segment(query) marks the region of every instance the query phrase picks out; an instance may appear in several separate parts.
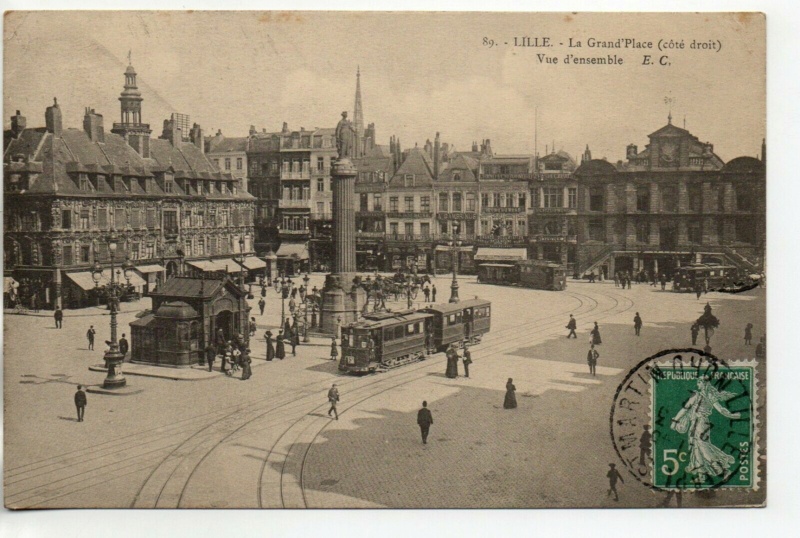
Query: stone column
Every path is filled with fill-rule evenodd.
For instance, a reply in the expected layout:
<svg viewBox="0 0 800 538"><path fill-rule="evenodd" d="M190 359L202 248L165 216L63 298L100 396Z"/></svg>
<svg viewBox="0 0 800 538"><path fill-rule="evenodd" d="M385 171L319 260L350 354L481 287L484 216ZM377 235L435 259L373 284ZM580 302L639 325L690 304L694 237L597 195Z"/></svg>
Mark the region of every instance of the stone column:
<svg viewBox="0 0 800 538"><path fill-rule="evenodd" d="M334 261L332 274L327 275L325 285L322 291L322 306L320 314L320 332L329 335L336 335L340 327L356 321L366 301L366 292L360 287L355 287L353 281L356 275L356 253L355 194L354 190L356 170L351 161L345 157L335 161L331 170L331 179L333 183L333 219L334 223L333 238Z"/></svg>

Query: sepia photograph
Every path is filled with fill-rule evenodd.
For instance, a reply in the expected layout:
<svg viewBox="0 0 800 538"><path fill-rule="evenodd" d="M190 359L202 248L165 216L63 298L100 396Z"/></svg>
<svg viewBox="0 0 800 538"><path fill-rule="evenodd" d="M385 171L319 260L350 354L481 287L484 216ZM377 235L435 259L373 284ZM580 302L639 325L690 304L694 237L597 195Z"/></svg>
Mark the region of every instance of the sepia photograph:
<svg viewBox="0 0 800 538"><path fill-rule="evenodd" d="M3 498L8 510L96 508L405 509L661 508L764 507L767 495L767 17L762 13L698 13L259 11L9 11L4 14L3 77Z"/></svg>

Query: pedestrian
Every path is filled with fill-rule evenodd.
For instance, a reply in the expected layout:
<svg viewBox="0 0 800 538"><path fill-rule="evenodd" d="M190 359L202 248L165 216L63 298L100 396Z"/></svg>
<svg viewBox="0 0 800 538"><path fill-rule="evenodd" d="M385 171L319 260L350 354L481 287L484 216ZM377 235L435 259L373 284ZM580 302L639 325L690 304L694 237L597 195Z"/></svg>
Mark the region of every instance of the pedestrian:
<svg viewBox="0 0 800 538"><path fill-rule="evenodd" d="M631 289L631 286L632 276L630 272L628 272L626 276L626 280L628 289Z"/></svg>
<svg viewBox="0 0 800 538"><path fill-rule="evenodd" d="M765 359L766 355L766 345L765 336L762 336L759 342L756 347L755 354L756 359Z"/></svg>
<svg viewBox="0 0 800 538"><path fill-rule="evenodd" d="M241 359L242 353L237 346L232 346L231 357L231 372L235 372L239 370L241 366Z"/></svg>
<svg viewBox="0 0 800 538"><path fill-rule="evenodd" d="M283 330L284 334L288 334L287 335L291 333L291 326L290 319L291 318L287 317L284 324Z"/></svg>
<svg viewBox="0 0 800 538"><path fill-rule="evenodd" d="M472 363L471 354L468 347L465 348L462 360L464 368L466 378L469 378L469 365Z"/></svg>
<svg viewBox="0 0 800 538"><path fill-rule="evenodd" d="M693 323L690 329L692 341L692 345L696 345L697 341L697 339L700 329L699 325L697 323Z"/></svg>
<svg viewBox="0 0 800 538"><path fill-rule="evenodd" d="M253 317L250 318L249 329L249 333L251 337L255 335L257 330L256 319Z"/></svg>
<svg viewBox="0 0 800 538"><path fill-rule="evenodd" d="M436 301L436 294L437 292L435 284L433 284L431 290L432 300L431 302L435 303Z"/></svg>
<svg viewBox="0 0 800 538"><path fill-rule="evenodd" d="M695 285L695 291L697 299L699 300L700 296L702 295L703 289L701 286L700 282L697 282Z"/></svg>
<svg viewBox="0 0 800 538"><path fill-rule="evenodd" d="M77 390L74 396L74 401L76 408L77 412L78 422L84 422L84 416L85 408L87 404L87 398L85 392L81 389L84 388L80 385L78 385Z"/></svg>
<svg viewBox="0 0 800 538"><path fill-rule="evenodd" d="M57 306L54 312L54 316L55 324L56 328L59 329L64 328L62 327L63 319L63 312L59 306Z"/></svg>
<svg viewBox="0 0 800 538"><path fill-rule="evenodd" d="M656 286L658 282L658 273L655 271L654 271L652 276L651 287L656 287Z"/></svg>
<svg viewBox="0 0 800 538"><path fill-rule="evenodd" d="M643 323L639 313L637 311L634 318L634 324L635 334L636 336L640 336L640 331Z"/></svg>
<svg viewBox="0 0 800 538"><path fill-rule="evenodd" d="M291 299L296 299L298 292L298 288L295 286L293 286L291 292Z"/></svg>
<svg viewBox="0 0 800 538"><path fill-rule="evenodd" d="M225 348L226 344L226 341L224 333L222 328L217 329L216 338L216 343L217 349L221 351Z"/></svg>
<svg viewBox="0 0 800 538"><path fill-rule="evenodd" d="M459 357L454 344L451 344L448 349L446 353L447 360L446 373L447 378L453 379L458 377L458 371L457 366Z"/></svg>
<svg viewBox="0 0 800 538"><path fill-rule="evenodd" d="M332 411L335 415L335 419L338 420L338 416L337 403L339 402L340 398L339 392L336 384L334 383L328 392L328 400L331 406L328 412L328 416L331 416Z"/></svg>
<svg viewBox="0 0 800 538"><path fill-rule="evenodd" d="M594 283L595 281L595 275L594 270L592 270L589 275L589 283Z"/></svg>
<svg viewBox="0 0 800 538"><path fill-rule="evenodd" d="M285 358L285 346L284 342L283 331L279 330L276 340L276 350L275 357L282 360Z"/></svg>
<svg viewBox="0 0 800 538"><path fill-rule="evenodd" d="M208 371L212 372L214 363L216 359L217 351L215 346L213 342L209 342L205 350L206 360L208 367Z"/></svg>
<svg viewBox="0 0 800 538"><path fill-rule="evenodd" d="M251 364L250 349L248 348L241 354L240 361L242 365L242 373L241 380L246 380L250 378L252 374L251 368Z"/></svg>
<svg viewBox="0 0 800 538"><path fill-rule="evenodd" d="M616 272L614 274L614 283L615 287L619 287L619 274L620 273Z"/></svg>
<svg viewBox="0 0 800 538"><path fill-rule="evenodd" d="M567 337L568 339L572 337L576 338L577 339L576 331L575 333L577 327L577 323L572 314L570 314L570 317L568 323L566 327L569 331L569 333Z"/></svg>
<svg viewBox="0 0 800 538"><path fill-rule="evenodd" d="M418 411L417 422L420 428L421 432L422 440L423 444L427 444L427 440L430 428L433 423L432 415L430 411L427 407L427 401L422 401L422 408Z"/></svg>
<svg viewBox="0 0 800 538"><path fill-rule="evenodd" d="M296 346L298 346L300 342L299 332L299 328L295 322L295 324L292 331L290 335L290 342L292 350L292 355L296 357Z"/></svg>
<svg viewBox="0 0 800 538"><path fill-rule="evenodd" d="M587 354L587 362L589 366L590 375L596 376L596 369L597 361L599 357L599 352L595 349L594 344L592 344Z"/></svg>
<svg viewBox="0 0 800 538"><path fill-rule="evenodd" d="M294 314L296 307L295 297L291 297L289 303L289 310L291 314Z"/></svg>
<svg viewBox="0 0 800 538"><path fill-rule="evenodd" d="M118 342L119 352L123 357L123 361L129 350L129 343L126 338L124 332Z"/></svg>
<svg viewBox="0 0 800 538"><path fill-rule="evenodd" d="M265 331L266 349L266 361L272 361L275 356L275 350L273 344L272 335L271 331Z"/></svg>
<svg viewBox="0 0 800 538"><path fill-rule="evenodd" d="M624 483L623 478L615 467L614 463L609 464L610 469L607 474L609 481L609 489L607 495L610 497L613 491L615 501L619 502L618 494L616 488L617 480Z"/></svg>
<svg viewBox="0 0 800 538"><path fill-rule="evenodd" d="M93 326L94 325L91 325L89 330L88 328L86 335L88 342L88 349L90 350L94 350L94 341L96 332Z"/></svg>
<svg viewBox="0 0 800 538"><path fill-rule="evenodd" d="M336 338L335 336L331 338L331 347L330 356L331 360L336 361L338 357L338 351Z"/></svg>
<svg viewBox="0 0 800 538"><path fill-rule="evenodd" d="M746 345L752 345L751 340L752 342L752 331L753 325L752 323L748 323L745 328L744 336L745 344Z"/></svg>
<svg viewBox="0 0 800 538"><path fill-rule="evenodd" d="M425 302L428 303L430 302L430 295L431 291L429 287L426 285L423 289L423 293L425 298Z"/></svg>
<svg viewBox="0 0 800 538"><path fill-rule="evenodd" d="M262 296L258 303L260 314L262 317L264 315L265 307L266 303L265 302L264 296Z"/></svg>
<svg viewBox="0 0 800 538"><path fill-rule="evenodd" d="M513 379L509 378L506 385L506 391L503 408L506 409L513 409L517 407L517 403L515 393L516 388L513 383Z"/></svg>
<svg viewBox="0 0 800 538"><path fill-rule="evenodd" d="M703 283L703 288L704 294L707 294L709 290L709 282L707 278L704 278Z"/></svg>
<svg viewBox="0 0 800 538"><path fill-rule="evenodd" d="M592 344L594 345L598 345L602 344L602 341L599 329L598 323L595 321L594 323L594 327L591 332L592 340Z"/></svg>
<svg viewBox="0 0 800 538"><path fill-rule="evenodd" d="M665 291L667 279L666 274L662 273L660 278L661 288L662 291Z"/></svg>
<svg viewBox="0 0 800 538"><path fill-rule="evenodd" d="M261 297L263 300L266 296L266 287L264 286L262 286L261 293Z"/></svg>

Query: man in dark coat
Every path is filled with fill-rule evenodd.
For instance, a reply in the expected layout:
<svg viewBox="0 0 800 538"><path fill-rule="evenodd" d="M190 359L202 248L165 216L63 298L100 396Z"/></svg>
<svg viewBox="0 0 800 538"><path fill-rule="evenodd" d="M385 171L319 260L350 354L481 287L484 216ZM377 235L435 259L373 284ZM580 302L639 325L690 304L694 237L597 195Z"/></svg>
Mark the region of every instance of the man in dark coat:
<svg viewBox="0 0 800 538"><path fill-rule="evenodd" d="M638 312L636 312L634 319L634 324L635 334L636 336L640 336L640 331L643 323L641 318Z"/></svg>
<svg viewBox="0 0 800 538"><path fill-rule="evenodd" d="M691 331L692 345L696 345L697 341L697 339L700 329L699 325L697 323L693 323L691 327Z"/></svg>
<svg viewBox="0 0 800 538"><path fill-rule="evenodd" d="M124 332L118 342L119 351L123 356L123 360L125 359L124 358L127 354L129 350L129 344L126 338Z"/></svg>
<svg viewBox="0 0 800 538"><path fill-rule="evenodd" d="M437 292L435 284L433 284L431 289L432 301L434 304L436 301L436 294Z"/></svg>
<svg viewBox="0 0 800 538"><path fill-rule="evenodd" d="M276 350L275 357L282 360L285 358L285 345L283 331L279 331L276 340Z"/></svg>
<svg viewBox="0 0 800 538"><path fill-rule="evenodd" d="M60 329L64 327L62 327L63 317L63 312L60 307L56 307L56 309L54 312L54 316L55 324L56 328Z"/></svg>
<svg viewBox="0 0 800 538"><path fill-rule="evenodd" d="M465 347L464 352L462 359L463 365L464 365L465 375L466 378L469 378L469 365L472 363L471 354L468 347Z"/></svg>
<svg viewBox="0 0 800 538"><path fill-rule="evenodd" d="M587 362L589 366L590 371L590 375L596 376L596 367L597 361L599 357L599 352L595 349L594 344L592 344L587 354Z"/></svg>
<svg viewBox="0 0 800 538"><path fill-rule="evenodd" d="M433 423L432 415L430 411L427 407L427 401L422 401L422 408L418 412L417 422L420 428L421 432L422 440L423 444L427 444L427 439L429 432L430 427Z"/></svg>
<svg viewBox="0 0 800 538"><path fill-rule="evenodd" d="M266 351L266 361L272 361L275 356L275 350L273 344L272 335L271 331L265 331Z"/></svg>
<svg viewBox="0 0 800 538"><path fill-rule="evenodd" d="M208 371L211 372L217 355L217 350L213 342L209 342L205 349L205 354L206 362L208 366Z"/></svg>
<svg viewBox="0 0 800 538"><path fill-rule="evenodd" d="M340 399L339 392L336 384L334 383L330 389L329 389L327 397L331 407L328 412L328 416L331 416L331 412L335 414L335 419L338 420L338 414L337 405Z"/></svg>
<svg viewBox="0 0 800 538"><path fill-rule="evenodd" d="M263 295L262 297L259 301L258 304L260 311L260 315L262 316L264 315L265 307L266 304Z"/></svg>
<svg viewBox="0 0 800 538"><path fill-rule="evenodd" d="M93 324L88 331L86 335L88 342L88 349L90 350L94 350L94 340L96 332L93 326Z"/></svg>
<svg viewBox="0 0 800 538"><path fill-rule="evenodd" d="M572 337L577 338L576 332L577 324L572 314L570 314L570 318L566 327L569 331L569 333L567 337L568 339Z"/></svg>
<svg viewBox="0 0 800 538"><path fill-rule="evenodd" d="M78 385L77 390L74 396L74 402L77 410L78 422L84 421L84 417L85 407L87 404L87 400L86 395L82 389L82 385Z"/></svg>
<svg viewBox="0 0 800 538"><path fill-rule="evenodd" d="M609 464L610 469L607 474L609 481L609 489L607 495L610 496L613 492L615 501L619 501L618 494L616 488L617 481L624 482L623 478L615 467L614 463Z"/></svg>

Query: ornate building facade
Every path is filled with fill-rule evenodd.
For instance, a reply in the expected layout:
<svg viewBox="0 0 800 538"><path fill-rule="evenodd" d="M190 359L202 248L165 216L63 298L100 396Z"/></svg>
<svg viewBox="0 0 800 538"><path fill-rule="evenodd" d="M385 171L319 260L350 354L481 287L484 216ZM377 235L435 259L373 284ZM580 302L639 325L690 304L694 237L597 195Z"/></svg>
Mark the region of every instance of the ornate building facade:
<svg viewBox="0 0 800 538"><path fill-rule="evenodd" d="M241 270L231 257L253 253L253 199L231 175L222 173L204 156L202 131L195 125L187 141L173 119L165 120L161 138L150 139L150 125L142 123L142 97L137 88L135 68L127 66L124 90L121 95L121 120L106 134L102 115L87 107L82 129L63 128L60 105L56 102L46 110L44 128L27 128L27 120L18 112L11 120L11 130L5 133L4 164L5 209L4 272L19 281L21 300L52 309L56 304L69 308L85 305L94 285L89 272L96 260L108 268L110 258L108 237L114 232L118 246L114 259L117 267L127 258L138 268L132 280L145 292L156 286L165 276L191 271Z"/></svg>

